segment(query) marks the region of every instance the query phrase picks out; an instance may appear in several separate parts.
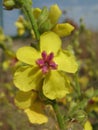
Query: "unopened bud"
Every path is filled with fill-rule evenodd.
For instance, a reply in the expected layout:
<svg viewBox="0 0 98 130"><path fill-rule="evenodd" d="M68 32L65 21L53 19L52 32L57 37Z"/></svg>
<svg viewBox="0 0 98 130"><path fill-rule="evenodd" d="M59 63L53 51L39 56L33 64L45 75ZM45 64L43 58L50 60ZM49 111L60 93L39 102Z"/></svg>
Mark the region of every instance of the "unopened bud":
<svg viewBox="0 0 98 130"><path fill-rule="evenodd" d="M84 124L85 123L87 119L87 115L85 111L81 110L80 110L76 111L76 112L74 116L77 121L81 124Z"/></svg>
<svg viewBox="0 0 98 130"><path fill-rule="evenodd" d="M15 6L15 1L13 0L3 0L3 4L5 8L5 9L10 10L12 10Z"/></svg>

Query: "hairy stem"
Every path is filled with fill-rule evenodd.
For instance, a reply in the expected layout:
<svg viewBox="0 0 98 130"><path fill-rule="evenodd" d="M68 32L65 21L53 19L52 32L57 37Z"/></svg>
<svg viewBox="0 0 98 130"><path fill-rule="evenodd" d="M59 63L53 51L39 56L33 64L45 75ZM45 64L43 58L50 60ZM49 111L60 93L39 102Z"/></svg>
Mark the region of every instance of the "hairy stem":
<svg viewBox="0 0 98 130"><path fill-rule="evenodd" d="M54 101L56 100L52 101L52 106L55 112L57 119L60 130L65 130L64 118L62 116L60 112L59 107L56 101Z"/></svg>
<svg viewBox="0 0 98 130"><path fill-rule="evenodd" d="M40 35L37 24L33 15L31 6L30 5L28 2L28 0L23 0L23 4L22 7L25 11L27 14L29 20L31 24L32 28L33 29L37 40L41 39L40 38Z"/></svg>
<svg viewBox="0 0 98 130"><path fill-rule="evenodd" d="M75 74L75 78L76 90L77 91L79 98L81 95L80 85L79 82L78 77L78 73Z"/></svg>

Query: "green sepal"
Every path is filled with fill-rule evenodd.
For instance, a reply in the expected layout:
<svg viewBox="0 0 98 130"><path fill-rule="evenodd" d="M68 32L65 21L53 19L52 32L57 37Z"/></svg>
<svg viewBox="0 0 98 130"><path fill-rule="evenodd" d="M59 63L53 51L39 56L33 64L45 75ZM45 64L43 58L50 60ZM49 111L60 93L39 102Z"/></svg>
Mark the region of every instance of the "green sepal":
<svg viewBox="0 0 98 130"><path fill-rule="evenodd" d="M52 25L49 19L48 19L40 26L39 30L41 34L47 31L51 30L52 26Z"/></svg>
<svg viewBox="0 0 98 130"><path fill-rule="evenodd" d="M75 112L73 116L73 118L74 118L82 125L84 125L88 118L87 117L87 113L83 110L79 110L75 111Z"/></svg>
<svg viewBox="0 0 98 130"><path fill-rule="evenodd" d="M43 7L43 8L38 18L37 22L39 29L44 22L45 24L45 22L48 18L49 13L47 7Z"/></svg>

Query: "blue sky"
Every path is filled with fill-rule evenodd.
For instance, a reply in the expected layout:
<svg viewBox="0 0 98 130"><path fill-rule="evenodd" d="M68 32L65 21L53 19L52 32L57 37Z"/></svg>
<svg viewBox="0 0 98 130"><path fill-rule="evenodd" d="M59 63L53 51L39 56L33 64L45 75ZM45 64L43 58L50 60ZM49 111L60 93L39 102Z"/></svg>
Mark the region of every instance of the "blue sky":
<svg viewBox="0 0 98 130"><path fill-rule="evenodd" d="M88 5L98 4L98 0L33 0L33 5L37 7L38 5L41 6L46 4L50 6L52 4L58 3L56 4L64 6L75 5L79 5L80 3L81 6L85 5L90 6Z"/></svg>
<svg viewBox="0 0 98 130"><path fill-rule="evenodd" d="M98 30L98 0L33 0L33 7L38 7L43 8L41 7L46 6L50 7L53 4L58 4L59 6L62 10L66 10L67 12L66 16L62 15L62 19L67 18L72 18L75 22L79 23L79 19L82 18L84 19L84 23L85 23L87 27L95 30ZM14 25L15 20L18 18L19 10L15 10L11 11L5 11L3 12L4 16L4 25L5 33L8 34L15 35L16 31L16 29Z"/></svg>
<svg viewBox="0 0 98 130"><path fill-rule="evenodd" d="M42 8L45 5L49 6L48 7L52 5L50 4L54 4L56 3L58 4L60 8L67 11L67 14L64 16L62 16L62 20L64 18L70 17L69 18L75 19L73 20L76 21L78 23L79 23L79 19L82 18L84 19L84 23L85 23L87 27L95 30L98 29L98 0L43 0L43 3L42 0L33 0L33 6L36 7L38 6Z"/></svg>

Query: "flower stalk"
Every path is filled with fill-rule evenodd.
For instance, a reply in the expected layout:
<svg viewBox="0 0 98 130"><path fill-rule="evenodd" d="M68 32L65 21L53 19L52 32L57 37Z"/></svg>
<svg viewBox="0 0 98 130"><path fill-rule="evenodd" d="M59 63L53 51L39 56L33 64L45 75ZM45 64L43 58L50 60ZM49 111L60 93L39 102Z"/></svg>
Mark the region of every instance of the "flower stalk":
<svg viewBox="0 0 98 130"><path fill-rule="evenodd" d="M78 77L78 73L76 73L75 76L75 86L77 87L75 87L79 97L81 96L81 91L79 82Z"/></svg>
<svg viewBox="0 0 98 130"><path fill-rule="evenodd" d="M22 7L23 9L23 11L24 9L27 14L29 20L34 31L36 39L39 40L40 38L40 33L39 33L37 24L33 15L31 7L29 3L28 4L28 0L22 0L23 2Z"/></svg>
<svg viewBox="0 0 98 130"><path fill-rule="evenodd" d="M58 123L60 130L65 130L64 118L63 117L61 114L60 109L59 111L59 107L56 101L54 100L53 99L52 103L51 103L53 108L55 112Z"/></svg>

